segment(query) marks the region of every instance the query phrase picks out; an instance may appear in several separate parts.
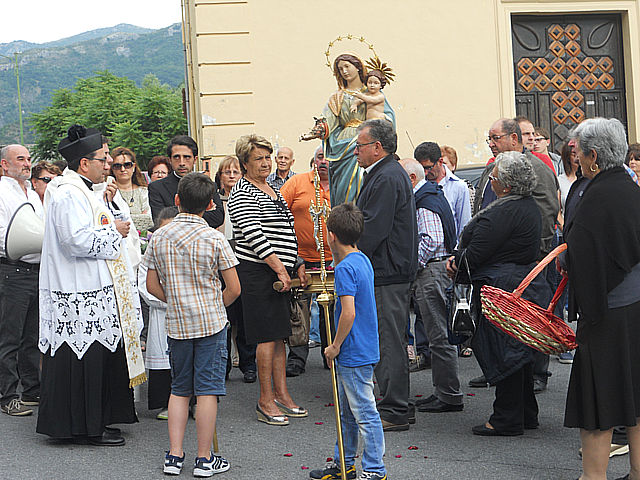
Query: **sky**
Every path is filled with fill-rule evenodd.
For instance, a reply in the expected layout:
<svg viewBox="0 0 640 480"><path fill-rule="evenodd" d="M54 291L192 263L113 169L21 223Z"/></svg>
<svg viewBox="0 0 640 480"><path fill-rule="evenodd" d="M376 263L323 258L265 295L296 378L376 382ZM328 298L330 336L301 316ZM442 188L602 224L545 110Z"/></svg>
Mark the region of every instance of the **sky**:
<svg viewBox="0 0 640 480"><path fill-rule="evenodd" d="M0 43L7 43L18 40L22 40L37 43L43 43L56 40L99 28L109 27L122 23L126 23L149 28L162 28L181 21L181 0L111 0L107 1L89 0L0 0L2 4L0 10L3 20L0 29Z"/></svg>

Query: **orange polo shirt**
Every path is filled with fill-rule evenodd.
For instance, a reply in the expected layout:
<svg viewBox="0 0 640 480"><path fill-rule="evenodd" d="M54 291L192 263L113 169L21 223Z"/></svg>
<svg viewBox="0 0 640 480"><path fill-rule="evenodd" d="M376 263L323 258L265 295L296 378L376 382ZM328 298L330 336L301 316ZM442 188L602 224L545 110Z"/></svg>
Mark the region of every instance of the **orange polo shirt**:
<svg viewBox="0 0 640 480"><path fill-rule="evenodd" d="M314 236L314 224L309 209L310 205L315 202L315 190L313 182L313 171L296 175L287 180L280 190L280 192L287 203L294 218L294 227L298 242L298 255L308 262L320 262L320 253L316 248L316 244ZM323 230L325 253L326 253L325 260L330 261L332 257L327 240L326 228L323 221ZM330 194L320 186L320 196L326 203L330 207Z"/></svg>

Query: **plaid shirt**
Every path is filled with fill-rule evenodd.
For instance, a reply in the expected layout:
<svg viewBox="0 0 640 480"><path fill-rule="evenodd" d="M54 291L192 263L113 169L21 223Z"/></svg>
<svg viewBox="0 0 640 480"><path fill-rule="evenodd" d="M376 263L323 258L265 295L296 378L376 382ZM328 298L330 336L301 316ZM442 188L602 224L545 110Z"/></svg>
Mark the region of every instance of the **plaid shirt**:
<svg viewBox="0 0 640 480"><path fill-rule="evenodd" d="M445 239L441 220L438 215L427 209L423 208L419 208L416 212L418 228L419 243L418 246L418 261L421 268L425 267L428 261L432 258L442 256L447 254L446 248L444 242Z"/></svg>
<svg viewBox="0 0 640 480"><path fill-rule="evenodd" d="M156 231L151 238L142 263L150 269L157 270L167 301L166 328L168 337L181 340L209 336L222 330L227 324L226 310L223 304L221 282L217 271L234 267L238 262L228 242L222 233L212 228L199 216L185 213L181 213L169 224Z"/></svg>
<svg viewBox="0 0 640 480"><path fill-rule="evenodd" d="M266 179L267 183L274 189L280 190L286 181L296 174L290 169L285 179L283 179L278 175L276 170L269 175Z"/></svg>

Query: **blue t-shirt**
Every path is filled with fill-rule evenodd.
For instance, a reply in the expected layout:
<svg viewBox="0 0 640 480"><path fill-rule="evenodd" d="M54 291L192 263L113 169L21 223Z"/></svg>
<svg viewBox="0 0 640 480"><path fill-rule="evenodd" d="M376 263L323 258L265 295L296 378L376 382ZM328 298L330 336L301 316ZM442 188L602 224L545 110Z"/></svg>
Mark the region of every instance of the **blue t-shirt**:
<svg viewBox="0 0 640 480"><path fill-rule="evenodd" d="M342 344L337 360L341 366L350 367L356 367L378 363L380 358L379 349L378 326L374 289L374 273L370 262L366 255L358 251L348 254L335 268L334 281L335 285L336 305L334 322L337 329L342 308L339 296L353 296L354 300L356 313L352 328Z"/></svg>

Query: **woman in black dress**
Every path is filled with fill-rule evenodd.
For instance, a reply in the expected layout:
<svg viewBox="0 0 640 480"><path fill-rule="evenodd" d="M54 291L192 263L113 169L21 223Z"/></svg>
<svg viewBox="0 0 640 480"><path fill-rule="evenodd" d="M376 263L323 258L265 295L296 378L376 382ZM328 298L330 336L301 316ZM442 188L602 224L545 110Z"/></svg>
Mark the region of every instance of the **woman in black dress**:
<svg viewBox="0 0 640 480"><path fill-rule="evenodd" d="M266 181L272 167L271 156L273 149L269 141L257 135L245 135L236 142L236 155L244 175L232 188L228 202L228 209L236 242L236 255L240 262L237 268L242 287L242 305L246 340L248 344L257 343L256 356L260 389L260 396L256 409L258 420L271 425L289 425L288 417L303 417L308 415L307 411L296 404L289 394L286 383L286 354L284 342L291 334L290 319L290 299L291 275L297 274L304 286L306 279L303 261L297 269L297 242L293 225L293 217L279 191L272 189ZM277 293L271 285L278 280L284 284L283 290Z"/></svg>
<svg viewBox="0 0 640 480"><path fill-rule="evenodd" d="M567 246L567 269L571 286L569 294L569 320L578 320L576 337L578 343L570 378L564 426L580 428L583 455L583 479L605 479L613 427L619 425L627 427L630 447L631 473L622 478L640 480L640 430L636 422L640 414L640 293L640 210L634 207L640 204L640 190L622 167L627 149L626 137L623 125L616 119L595 118L584 121L571 132L583 175L591 180L585 190L572 222L565 233Z"/></svg>
<svg viewBox="0 0 640 480"><path fill-rule="evenodd" d="M477 322L477 330L471 344L488 383L496 386L493 412L488 421L472 428L472 434L486 436L509 436L522 435L525 429L534 429L538 427L538 407L533 388L533 350L492 325L481 312L480 292L482 285L491 285L511 292L535 265L538 258L541 232L541 216L539 208L531 194L536 184L536 175L530 162L523 153L513 151L499 154L490 177L491 186L498 199L475 215L462 232L460 242L461 247L449 261L447 267L451 276L462 264L464 255L469 266L473 286L472 309ZM524 292L523 297L542 305L550 300L551 290L543 276L538 276Z"/></svg>

